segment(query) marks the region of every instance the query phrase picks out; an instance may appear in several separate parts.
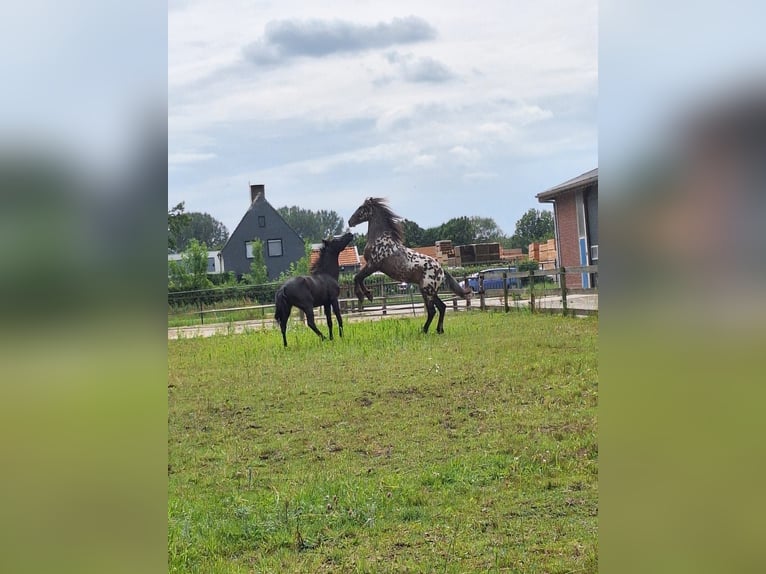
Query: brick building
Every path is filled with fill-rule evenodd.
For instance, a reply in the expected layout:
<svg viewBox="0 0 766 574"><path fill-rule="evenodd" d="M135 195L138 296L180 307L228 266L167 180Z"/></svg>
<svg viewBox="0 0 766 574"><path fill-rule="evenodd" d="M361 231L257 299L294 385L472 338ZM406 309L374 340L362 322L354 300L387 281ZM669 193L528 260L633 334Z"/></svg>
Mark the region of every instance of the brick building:
<svg viewBox="0 0 766 574"><path fill-rule="evenodd" d="M539 203L553 203L554 213L556 250L558 256L558 267L584 266L598 263L598 167L536 195ZM596 275L583 273L575 275L567 275L567 286L573 288L585 288L596 287Z"/></svg>

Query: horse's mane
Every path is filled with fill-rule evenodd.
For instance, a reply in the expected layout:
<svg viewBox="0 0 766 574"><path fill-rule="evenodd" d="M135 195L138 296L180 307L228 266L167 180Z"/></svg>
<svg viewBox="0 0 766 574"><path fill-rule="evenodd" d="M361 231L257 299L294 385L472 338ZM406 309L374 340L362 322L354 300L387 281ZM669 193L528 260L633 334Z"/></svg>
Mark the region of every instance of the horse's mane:
<svg viewBox="0 0 766 574"><path fill-rule="evenodd" d="M385 230L390 232L394 240L399 243L403 243L404 239L404 233L401 221L401 217L396 214L389 208L385 199L381 198L369 198L367 202L382 214L385 225Z"/></svg>
<svg viewBox="0 0 766 574"><path fill-rule="evenodd" d="M320 249L318 258L310 265L309 273L313 274L317 271L322 267L324 262L323 260L327 255L327 247L323 244Z"/></svg>

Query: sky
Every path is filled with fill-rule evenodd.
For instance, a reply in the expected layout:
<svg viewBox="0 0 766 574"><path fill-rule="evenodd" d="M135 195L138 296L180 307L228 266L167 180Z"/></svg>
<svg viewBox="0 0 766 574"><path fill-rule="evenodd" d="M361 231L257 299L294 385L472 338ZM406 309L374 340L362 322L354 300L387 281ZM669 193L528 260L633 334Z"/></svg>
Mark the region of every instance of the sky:
<svg viewBox="0 0 766 574"><path fill-rule="evenodd" d="M386 197L395 212L427 229L459 216L492 217L506 234L512 235L517 220L530 208L547 209L534 195L598 166L597 100L598 96L598 16L596 0L554 1L385 1L218 1L170 0L168 18L168 207L183 201L187 211L207 212L233 231L249 206L249 184L265 184L267 200L275 207L296 205L309 210L334 210L346 221L367 196ZM367 231L364 223L353 231Z"/></svg>

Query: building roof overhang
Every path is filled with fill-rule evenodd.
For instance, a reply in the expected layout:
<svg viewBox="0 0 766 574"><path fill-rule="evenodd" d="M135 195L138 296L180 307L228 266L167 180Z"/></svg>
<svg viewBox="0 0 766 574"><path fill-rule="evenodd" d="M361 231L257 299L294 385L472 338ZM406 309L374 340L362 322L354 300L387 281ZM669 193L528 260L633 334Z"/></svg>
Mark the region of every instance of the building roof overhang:
<svg viewBox="0 0 766 574"><path fill-rule="evenodd" d="M565 193L585 188L598 181L598 168L596 168L540 193L536 195L539 202L542 203L553 201L559 196Z"/></svg>

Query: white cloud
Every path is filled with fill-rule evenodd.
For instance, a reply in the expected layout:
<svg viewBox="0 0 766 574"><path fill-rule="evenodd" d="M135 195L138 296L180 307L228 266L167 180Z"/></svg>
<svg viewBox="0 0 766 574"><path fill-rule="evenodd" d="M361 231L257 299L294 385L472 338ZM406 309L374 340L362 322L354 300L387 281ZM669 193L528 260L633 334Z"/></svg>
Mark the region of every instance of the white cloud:
<svg viewBox="0 0 766 574"><path fill-rule="evenodd" d="M194 163L202 161L206 161L218 157L213 153L178 152L176 153L168 154L168 165L173 166Z"/></svg>
<svg viewBox="0 0 766 574"><path fill-rule="evenodd" d="M475 149L468 148L462 145L458 145L450 149L449 153L459 162L466 165L475 165L481 158L481 153Z"/></svg>
<svg viewBox="0 0 766 574"><path fill-rule="evenodd" d="M401 54L397 52L391 52L385 56L387 60L390 64L396 67L398 73L406 82L421 83L441 83L453 80L456 76L447 66L433 58L429 57L417 57L410 53L406 54Z"/></svg>
<svg viewBox="0 0 766 574"><path fill-rule="evenodd" d="M437 158L434 154L422 153L414 157L411 162L413 166L420 167L429 167L434 165Z"/></svg>
<svg viewBox="0 0 766 574"><path fill-rule="evenodd" d="M494 172L480 171L475 172L468 172L463 175L463 180L469 183L492 180L497 178L498 174Z"/></svg>

